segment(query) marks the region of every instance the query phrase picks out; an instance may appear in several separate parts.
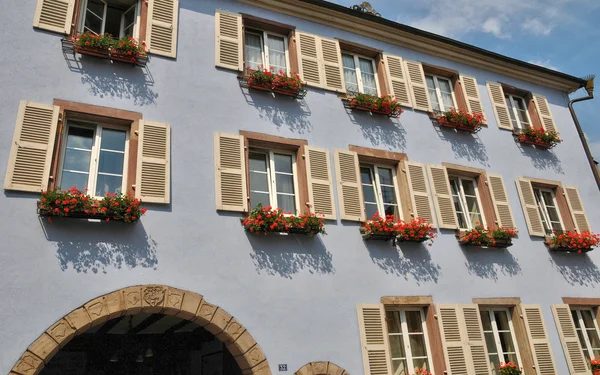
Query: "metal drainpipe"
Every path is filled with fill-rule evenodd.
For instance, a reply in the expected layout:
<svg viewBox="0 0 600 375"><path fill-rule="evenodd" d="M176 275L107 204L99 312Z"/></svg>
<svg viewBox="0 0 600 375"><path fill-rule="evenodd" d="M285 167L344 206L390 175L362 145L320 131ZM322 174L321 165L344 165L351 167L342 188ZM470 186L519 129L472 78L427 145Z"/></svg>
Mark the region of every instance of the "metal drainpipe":
<svg viewBox="0 0 600 375"><path fill-rule="evenodd" d="M574 103L592 99L594 98L593 92L594 84L594 79L592 76L586 83L585 88L589 96L574 99L568 102L568 106L576 127L578 133L580 138L585 152L590 166L592 170L594 177L599 189L600 189L600 169L596 166L583 131L573 108Z"/></svg>

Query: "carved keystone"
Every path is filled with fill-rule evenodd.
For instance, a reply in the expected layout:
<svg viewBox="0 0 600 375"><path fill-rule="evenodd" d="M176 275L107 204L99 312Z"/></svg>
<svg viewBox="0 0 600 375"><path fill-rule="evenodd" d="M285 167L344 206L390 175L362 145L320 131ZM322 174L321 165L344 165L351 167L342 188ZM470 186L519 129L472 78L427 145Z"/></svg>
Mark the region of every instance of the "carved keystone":
<svg viewBox="0 0 600 375"><path fill-rule="evenodd" d="M162 312L165 301L166 293L166 288L161 286L153 285L154 286L142 287L142 308L144 312L153 313L157 313Z"/></svg>

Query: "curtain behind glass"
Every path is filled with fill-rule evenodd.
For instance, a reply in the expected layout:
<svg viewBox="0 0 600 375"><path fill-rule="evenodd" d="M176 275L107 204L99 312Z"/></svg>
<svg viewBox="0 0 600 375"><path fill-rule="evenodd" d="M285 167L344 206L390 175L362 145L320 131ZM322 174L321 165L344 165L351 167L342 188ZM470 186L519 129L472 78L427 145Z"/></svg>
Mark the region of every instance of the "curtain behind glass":
<svg viewBox="0 0 600 375"><path fill-rule="evenodd" d="M246 32L245 37L245 46L246 62L246 66L248 66L254 70L262 68L263 64L262 57L262 39L260 35L255 34Z"/></svg>
<svg viewBox="0 0 600 375"><path fill-rule="evenodd" d="M343 61L344 73L344 78L346 86L346 91L358 92L358 84L355 67L354 56L350 55L343 54L342 57Z"/></svg>
<svg viewBox="0 0 600 375"><path fill-rule="evenodd" d="M284 38L276 36L268 35L267 40L269 65L273 68L276 73L280 72L287 72L286 60L285 53L285 42Z"/></svg>
<svg viewBox="0 0 600 375"><path fill-rule="evenodd" d="M359 66L363 85L363 89L364 93L372 95L377 95L377 88L375 78L375 74L373 66L372 61L367 59L359 58Z"/></svg>

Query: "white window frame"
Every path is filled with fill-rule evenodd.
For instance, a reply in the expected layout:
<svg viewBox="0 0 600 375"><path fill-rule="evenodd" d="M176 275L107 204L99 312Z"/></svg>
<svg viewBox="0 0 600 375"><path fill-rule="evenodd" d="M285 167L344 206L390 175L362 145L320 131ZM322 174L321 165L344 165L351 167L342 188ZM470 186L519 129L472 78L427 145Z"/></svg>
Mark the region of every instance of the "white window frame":
<svg viewBox="0 0 600 375"><path fill-rule="evenodd" d="M284 42L285 53L286 67L286 72L289 76L290 72L289 47L288 41L288 37L282 34L281 34L250 28L244 31L244 54L246 45L245 40L247 32L248 33L260 36L261 40L261 49L262 65L264 69L270 70L271 67L269 57L269 49L267 41L269 35L281 38L283 38ZM278 74L278 71L273 72Z"/></svg>
<svg viewBox="0 0 600 375"><path fill-rule="evenodd" d="M408 330L406 315L406 311L415 311L420 313L422 328L422 333L416 333L419 335L423 334L426 350L428 363L430 368L429 372L433 371L433 361L426 322L426 317L424 308L420 307L394 306L386 306L386 311L399 312L401 327L401 333L390 333L388 327L386 326L388 336L402 336L403 340L407 366L407 370L412 373L412 367L414 363L414 358L419 359L424 357L417 357L413 358L412 351L410 344L410 334ZM389 342L390 357L393 365L394 358L392 356L391 340L388 340Z"/></svg>
<svg viewBox="0 0 600 375"><path fill-rule="evenodd" d="M448 82L451 89L451 94L453 102L453 107L451 108L457 109L457 103L452 82L452 80L448 78L435 75L431 74L427 74L424 76L428 76L433 78L436 94L440 107L440 111L445 112L450 110L450 108L445 108L441 92L440 86L438 80L444 80Z"/></svg>
<svg viewBox="0 0 600 375"><path fill-rule="evenodd" d="M596 315L592 307L571 307L571 311L576 312L578 318L579 328L575 327L577 331L582 331L582 336L584 340L585 348L582 349L587 350L589 356L592 360L594 357L594 350L592 346L586 331L591 330L591 329L586 327L583 319L581 311L585 310L590 312L593 320L594 328L600 337L600 330L597 322Z"/></svg>
<svg viewBox="0 0 600 375"><path fill-rule="evenodd" d="M463 212L465 215L465 220L468 228L459 228L465 230L470 230L474 228L472 225L470 217L470 213L467 209L467 204L463 186L462 181L465 180L471 181L473 184L478 206L482 220L481 224L484 228L487 226L480 195L478 190L477 179L472 177L467 177L459 175L449 175L449 181L453 178L458 179L458 185L459 191L458 193L459 203ZM452 191L451 190L452 199L454 199ZM451 184L451 181L448 182ZM452 203L454 204L454 200Z"/></svg>
<svg viewBox="0 0 600 375"><path fill-rule="evenodd" d="M379 84L379 76L378 72L377 65L372 57L365 56L359 54L342 51L341 53L342 57L344 55L352 56L354 59L355 71L357 79L358 93L365 93L363 84L361 71L360 68L360 64L359 60L360 58L371 61L373 69L375 80L375 84L377 93L377 97L381 95ZM342 60L342 69L344 69L343 62L343 57ZM345 78L344 80L344 86L346 85Z"/></svg>
<svg viewBox="0 0 600 375"><path fill-rule="evenodd" d="M291 215L298 215L300 211L298 177L296 155L295 153L287 150L258 148L250 147L250 152L257 153L261 153L267 155L267 179L269 191L268 192L270 205L274 208L278 208L277 195L276 174L281 172L276 172L274 158L274 154L290 155L292 158L292 167L294 190L294 199L296 208L296 212ZM288 193L278 193L285 195L292 195ZM286 214L285 216L290 216L290 214ZM261 193L267 193L266 191Z"/></svg>
<svg viewBox="0 0 600 375"><path fill-rule="evenodd" d="M516 356L520 367L524 366L521 358L515 333L514 326L512 320L512 314L510 313L510 309L506 308L488 307L490 308L480 308L480 312L485 312L489 314L496 350L497 355L500 363L505 363L509 362L508 358L505 358L504 351L503 353L500 337L500 335L494 312L499 311L505 312L507 316L509 326L509 330L512 338ZM484 335L484 341L485 339L485 333ZM491 371L494 371L493 367Z"/></svg>
<svg viewBox="0 0 600 375"><path fill-rule="evenodd" d="M525 113L530 127L533 128L533 125L529 114L527 102L523 97L515 95L509 94L504 95L508 97L509 103L507 103L508 109L510 111L512 111L514 117L515 117L518 129L523 130L525 129L524 125L521 122L516 103L516 99L521 99L525 108ZM512 124L512 118L511 121Z"/></svg>
<svg viewBox="0 0 600 375"><path fill-rule="evenodd" d="M103 199L105 196L95 196L97 181L102 138L101 134L103 129L111 129L125 132L125 142L123 166L123 170L121 191L122 195L127 193L127 182L129 155L129 143L130 133L128 129L121 126L102 123L96 123L87 121L71 120L78 124L72 125L68 119L62 135L62 141L61 152L59 162L60 168L59 172L58 185L63 189L67 189L71 188L66 186L61 186L63 172L68 138L68 131L71 126L79 128L86 128L94 130L94 134L90 158L90 163L87 188L88 188L88 195L96 199Z"/></svg>
<svg viewBox="0 0 600 375"><path fill-rule="evenodd" d="M554 230L551 225L550 216L546 204L545 200L543 198L542 192L546 192L551 194L554 206L557 212L562 232L566 229L562 220L562 216L558 205L557 203L555 191L553 189L533 187L535 200L543 220L543 225L544 223L549 227L544 229L553 233ZM538 200L537 190L538 192L539 190L541 198Z"/></svg>
<svg viewBox="0 0 600 375"><path fill-rule="evenodd" d="M378 212L380 217L385 217L385 208L383 200L380 178L379 177L379 168L390 169L392 172L393 184L398 210L399 215L398 216L399 220L403 218L398 183L396 173L396 168L390 165L376 164L372 164L362 163L359 168L368 168L370 172L374 190L375 190L375 197L378 202L368 202L371 203L376 203ZM361 180L361 188L363 184L364 185ZM366 201L365 204L366 207Z"/></svg>
<svg viewBox="0 0 600 375"><path fill-rule="evenodd" d="M133 32L133 37L139 41L139 32L141 17L141 0L136 0L135 4L129 8L123 11L120 22L120 33L119 38L121 38L125 35L124 32L124 14L131 10L135 6L135 18ZM83 0L82 3L79 23L78 28L79 32L82 33L86 32L85 23L85 19L87 11L88 1L90 0ZM104 7L102 17L102 21L101 34L104 34L107 15L108 3L104 0L99 0L104 3ZM90 32L95 33L90 30Z"/></svg>

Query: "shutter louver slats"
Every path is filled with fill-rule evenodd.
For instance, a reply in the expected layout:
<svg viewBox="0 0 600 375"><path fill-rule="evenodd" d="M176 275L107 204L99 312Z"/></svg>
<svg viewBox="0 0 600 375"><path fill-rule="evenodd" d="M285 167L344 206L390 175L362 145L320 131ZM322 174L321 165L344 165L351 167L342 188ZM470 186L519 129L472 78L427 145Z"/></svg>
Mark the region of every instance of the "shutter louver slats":
<svg viewBox="0 0 600 375"><path fill-rule="evenodd" d="M40 192L47 189L52 155L54 146L59 115L59 107L50 105L21 101L19 107L4 185L4 189L32 192Z"/></svg>
<svg viewBox="0 0 600 375"><path fill-rule="evenodd" d="M438 320L443 347L447 368L448 375L470 375L467 363L467 354L465 351L465 343L463 339L463 333L459 316L461 310L459 305L454 304L452 305L438 305L437 310Z"/></svg>
<svg viewBox="0 0 600 375"><path fill-rule="evenodd" d="M514 220L512 212L503 180L502 176L489 174L488 177L488 185L498 222L497 224L499 228L511 228L515 227Z"/></svg>
<svg viewBox="0 0 600 375"><path fill-rule="evenodd" d="M179 4L178 0L149 0L148 5L147 36L147 41L148 51L154 54L175 58L177 50L177 39L178 17Z"/></svg>
<svg viewBox="0 0 600 375"><path fill-rule="evenodd" d="M535 366L538 375L556 375L555 365L549 341L547 336L545 324L543 319L540 305L521 305L521 309L523 313L523 319L529 341L532 351Z"/></svg>
<svg viewBox="0 0 600 375"><path fill-rule="evenodd" d="M323 61L324 83L325 88L332 90L344 92L343 68L342 67L340 46L338 41L322 38L320 38L321 42L322 57Z"/></svg>
<svg viewBox="0 0 600 375"><path fill-rule="evenodd" d="M362 352L364 365L365 375L387 375L391 374L391 360L385 318L385 312L383 304L359 304L357 307Z"/></svg>
<svg viewBox="0 0 600 375"><path fill-rule="evenodd" d="M358 156L355 152L336 149L334 155L336 170L336 177L338 189L338 197L340 204L340 209L341 219L352 221L364 221L365 219L363 196L360 175L360 170Z"/></svg>
<svg viewBox="0 0 600 375"><path fill-rule="evenodd" d="M554 120L546 97L540 95L534 94L533 97L535 104L536 109L541 120L543 126L546 131L558 131Z"/></svg>
<svg viewBox="0 0 600 375"><path fill-rule="evenodd" d="M216 66L228 69L232 69L238 71L243 71L243 55L242 48L243 44L242 25L242 18L240 14L235 14L219 11L215 13L215 33L216 37L215 50Z"/></svg>
<svg viewBox="0 0 600 375"><path fill-rule="evenodd" d="M469 347L470 362L472 365L472 373L475 375L489 375L490 371L489 360L484 337L483 330L481 323L479 310L477 305L471 304L461 305L462 310L466 335L467 346Z"/></svg>
<svg viewBox="0 0 600 375"><path fill-rule="evenodd" d="M248 212L248 205L246 181L246 170L244 146L244 138L240 135L233 135L221 133L215 133L214 138L215 166L215 189L217 210L240 212Z"/></svg>
<svg viewBox="0 0 600 375"><path fill-rule="evenodd" d="M318 48L318 43L320 43L320 38L317 36L300 32L295 32L298 39L298 56L301 79L309 85L319 87L323 87L322 79L323 79L320 66Z"/></svg>
<svg viewBox="0 0 600 375"><path fill-rule="evenodd" d="M536 201L530 180L523 178L517 178L516 181L518 191L529 232L530 236L539 236L544 237L545 233Z"/></svg>
<svg viewBox="0 0 600 375"><path fill-rule="evenodd" d="M476 78L464 75L460 75L460 79L465 96L468 111L474 114L481 114L485 117L485 113L484 113L478 86Z"/></svg>
<svg viewBox="0 0 600 375"><path fill-rule="evenodd" d="M403 60L401 57L384 54L384 58L386 69L388 84L391 89L393 95L403 106L412 107L412 102L407 79L404 69Z"/></svg>
<svg viewBox="0 0 600 375"><path fill-rule="evenodd" d="M406 170L410 194L413 206L413 214L415 218L422 218L435 227L434 213L426 175L425 165L406 161L405 164L405 172Z"/></svg>
<svg viewBox="0 0 600 375"><path fill-rule="evenodd" d="M323 214L326 219L336 219L335 207L333 199L333 190L329 155L328 150L305 146L305 152L309 197L311 206L310 208L311 212Z"/></svg>
<svg viewBox="0 0 600 375"><path fill-rule="evenodd" d="M577 230L580 233L586 231L590 231L589 222L584 208L581 199L579 192L577 187L571 186L567 186L563 188L565 193L570 211Z"/></svg>
<svg viewBox="0 0 600 375"><path fill-rule="evenodd" d="M38 0L33 26L38 28L60 33L67 34L71 33L71 27L73 16L75 0Z"/></svg>
<svg viewBox="0 0 600 375"><path fill-rule="evenodd" d="M451 193L449 180L446 168L439 165L428 165L429 176L434 196L434 201L437 214L438 224L439 228L450 229L454 229L458 228L458 223L454 204Z"/></svg>
<svg viewBox="0 0 600 375"><path fill-rule="evenodd" d="M490 98L495 115L497 124L499 128L511 130L513 129L512 124L509 113L508 106L507 106L502 87L499 83L495 82L487 82L487 85Z"/></svg>
<svg viewBox="0 0 600 375"><path fill-rule="evenodd" d="M419 62L404 60L405 65L408 78L409 79L412 97L413 108L419 110L430 112L432 111L431 104L429 98L428 90L426 86L424 71L421 63Z"/></svg>
<svg viewBox="0 0 600 375"><path fill-rule="evenodd" d="M136 197L147 203L157 203L168 204L170 201L170 128L169 124L140 120L139 129L139 138L138 155L136 175Z"/></svg>
<svg viewBox="0 0 600 375"><path fill-rule="evenodd" d="M572 319L571 311L569 305L563 304L551 306L553 314L563 348L568 367L571 375L592 375L588 368L584 354L581 347L574 323Z"/></svg>

